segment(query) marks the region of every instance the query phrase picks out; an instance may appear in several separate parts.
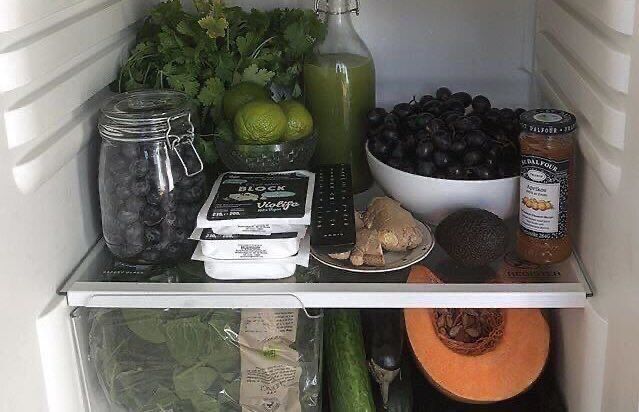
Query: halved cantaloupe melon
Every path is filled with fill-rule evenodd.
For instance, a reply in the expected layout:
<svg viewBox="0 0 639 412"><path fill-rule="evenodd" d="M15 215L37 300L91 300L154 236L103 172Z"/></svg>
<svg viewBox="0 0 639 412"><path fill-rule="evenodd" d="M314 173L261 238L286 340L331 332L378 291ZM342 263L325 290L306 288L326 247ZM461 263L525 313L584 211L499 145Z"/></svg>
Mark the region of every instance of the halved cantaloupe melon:
<svg viewBox="0 0 639 412"><path fill-rule="evenodd" d="M453 351L440 340L432 321L432 309L405 309L405 320L407 333L417 362L430 382L442 392L459 401L471 403L490 403L509 399L525 391L535 382L542 372L548 358L550 342L549 326L539 309L504 309L505 323L503 335L493 350L474 356L460 354ZM408 283L431 283L435 275L424 266L414 266L409 276Z"/></svg>

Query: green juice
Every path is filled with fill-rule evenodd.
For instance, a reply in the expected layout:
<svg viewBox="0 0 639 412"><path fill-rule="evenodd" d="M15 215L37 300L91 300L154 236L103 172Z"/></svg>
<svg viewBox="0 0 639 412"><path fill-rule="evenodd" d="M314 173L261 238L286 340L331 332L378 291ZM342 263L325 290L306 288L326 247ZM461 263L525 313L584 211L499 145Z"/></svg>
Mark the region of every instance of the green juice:
<svg viewBox="0 0 639 412"><path fill-rule="evenodd" d="M365 154L366 114L376 105L375 84L375 71L372 59L352 54L328 54L315 57L304 65L304 74L305 96L308 107L313 117L319 139L314 160L316 165L336 163L346 163L351 165L353 178L353 188L356 193L363 191L370 187L372 181Z"/></svg>

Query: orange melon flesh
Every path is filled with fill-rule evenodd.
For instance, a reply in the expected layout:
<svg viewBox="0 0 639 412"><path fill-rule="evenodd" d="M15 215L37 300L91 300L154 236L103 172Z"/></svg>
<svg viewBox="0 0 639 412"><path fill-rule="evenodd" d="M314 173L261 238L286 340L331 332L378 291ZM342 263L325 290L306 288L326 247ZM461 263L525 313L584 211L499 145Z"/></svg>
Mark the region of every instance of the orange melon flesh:
<svg viewBox="0 0 639 412"><path fill-rule="evenodd" d="M543 371L549 353L550 339L549 326L539 309L504 309L505 319L504 334L493 350L478 356L469 356L456 353L443 344L437 335L431 316L432 309L405 309L405 320L407 333L416 359L422 370L433 385L446 394L460 401L472 403L490 403L509 399L525 391L533 384ZM426 267L414 266L408 279L408 283L425 283L432 274Z"/></svg>

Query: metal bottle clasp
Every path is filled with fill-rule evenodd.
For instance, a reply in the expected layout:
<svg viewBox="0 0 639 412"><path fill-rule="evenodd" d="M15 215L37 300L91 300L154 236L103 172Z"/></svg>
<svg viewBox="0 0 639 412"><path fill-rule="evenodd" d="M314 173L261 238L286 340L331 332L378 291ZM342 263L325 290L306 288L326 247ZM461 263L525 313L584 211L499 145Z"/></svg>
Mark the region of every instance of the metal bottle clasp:
<svg viewBox="0 0 639 412"><path fill-rule="evenodd" d="M355 7L339 13L329 11L328 6L328 0L315 0L315 4L314 9L316 14L321 14L319 13L336 15L337 14L345 14L355 12L358 16L360 12L360 4L359 0L355 0ZM326 5L326 9L322 9L320 6L320 3L324 3Z"/></svg>
<svg viewBox="0 0 639 412"><path fill-rule="evenodd" d="M204 167L203 162L197 150L194 145L195 131L194 125L191 121L191 113L184 113L167 119L167 123L166 140L169 148L175 152L185 171L186 177L192 177L203 171ZM188 145L193 151L199 163L199 169L196 171L189 171L188 167L178 149L182 145ZM172 134L172 122L186 116L189 127L186 133L180 135L176 134Z"/></svg>

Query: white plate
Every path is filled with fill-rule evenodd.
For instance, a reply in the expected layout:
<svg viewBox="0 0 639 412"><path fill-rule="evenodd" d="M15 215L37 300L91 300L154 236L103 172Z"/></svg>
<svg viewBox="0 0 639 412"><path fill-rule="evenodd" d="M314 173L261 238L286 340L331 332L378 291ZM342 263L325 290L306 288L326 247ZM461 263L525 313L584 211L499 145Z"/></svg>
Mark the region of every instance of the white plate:
<svg viewBox="0 0 639 412"><path fill-rule="evenodd" d="M424 259L432 250L435 244L434 236L430 228L417 220L418 225L423 235L423 242L416 248L406 252L384 252L385 266L381 267L361 266L355 266L350 263L350 260L339 260L331 258L326 254L318 253L311 248L311 255L320 262L328 266L333 268L351 272L364 273L379 273L395 271L408 267Z"/></svg>

